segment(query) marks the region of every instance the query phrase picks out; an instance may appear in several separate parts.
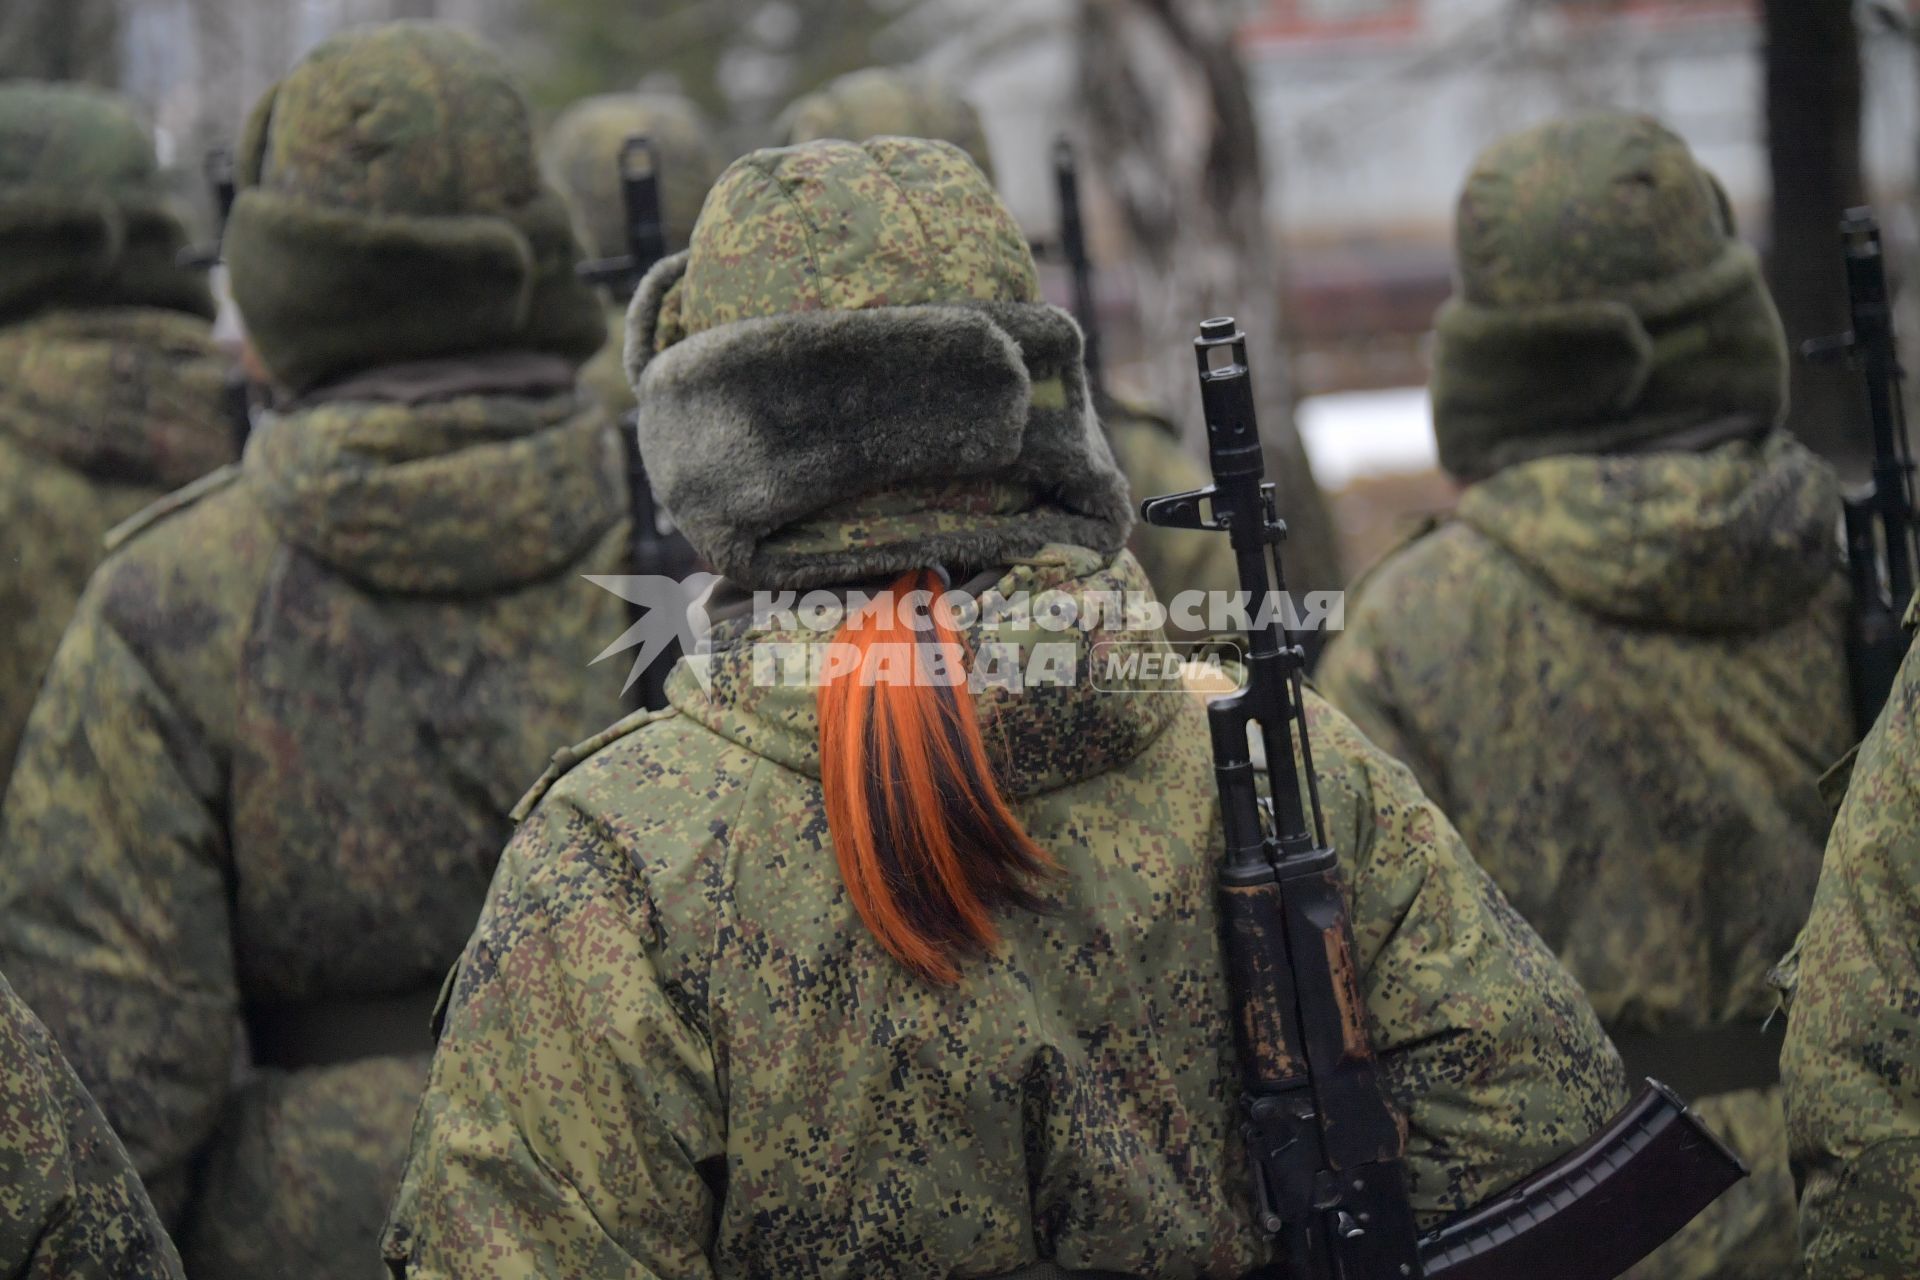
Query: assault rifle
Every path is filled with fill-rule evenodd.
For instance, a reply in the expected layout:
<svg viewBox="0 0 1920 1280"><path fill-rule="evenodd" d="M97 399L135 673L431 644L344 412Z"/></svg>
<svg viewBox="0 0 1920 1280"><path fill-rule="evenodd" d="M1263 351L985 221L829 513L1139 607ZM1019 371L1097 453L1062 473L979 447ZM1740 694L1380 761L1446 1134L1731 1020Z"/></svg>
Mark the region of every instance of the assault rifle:
<svg viewBox="0 0 1920 1280"><path fill-rule="evenodd" d="M224 235L236 194L235 166L232 152L226 148L216 147L208 150L204 158L203 171L209 190L214 217L215 234L211 242L183 247L176 256L177 265L187 269L210 271L222 263ZM232 433L236 455L244 452L252 427L252 396L250 383L243 369L236 363L228 372L223 383L221 403Z"/></svg>
<svg viewBox="0 0 1920 1280"><path fill-rule="evenodd" d="M580 264L576 270L582 279L608 288L621 301L630 298L647 271L667 254L660 198L657 153L648 136L637 134L626 139L617 157L627 253ZM691 545L669 522L655 500L638 445L635 414L623 416L619 430L630 509L628 571L637 576L664 576L683 581L698 565ZM677 640L668 645L643 672L635 688L640 707L655 710L666 707L665 682L682 650ZM648 612L648 606L630 602L630 621L636 622Z"/></svg>
<svg viewBox="0 0 1920 1280"><path fill-rule="evenodd" d="M1869 484L1846 498L1843 509L1851 597L1847 634L1847 655L1856 732L1864 737L1889 695L1910 641L1901 617L1913 592L1917 552L1911 457L1902 400L1901 379L1878 223L1868 208L1848 210L1840 225L1850 303L1851 329L1841 334L1804 343L1801 352L1812 360L1847 359L1861 369L1866 385L1874 460Z"/></svg>
<svg viewBox="0 0 1920 1280"><path fill-rule="evenodd" d="M617 158L627 253L581 263L575 270L586 282L607 287L621 301L630 298L647 270L667 254L659 188L658 159L652 140L638 133L625 139Z"/></svg>
<svg viewBox="0 0 1920 1280"><path fill-rule="evenodd" d="M1076 153L1070 141L1063 135L1056 142L1052 152L1060 222L1060 250L1071 275L1073 311L1084 335L1084 363L1089 386L1097 404L1104 403L1105 393L1102 375L1102 355L1094 289L1093 271L1082 219Z"/></svg>
<svg viewBox="0 0 1920 1280"><path fill-rule="evenodd" d="M228 148L216 147L208 149L203 162L203 173L209 189L215 221L215 234L212 241L204 244L187 246L179 251L175 259L180 267L197 270L210 270L222 262L222 241L236 193L234 156Z"/></svg>
<svg viewBox="0 0 1920 1280"><path fill-rule="evenodd" d="M1250 1163L1255 1219L1275 1240L1287 1280L1508 1280L1549 1274L1568 1280L1600 1280L1617 1275L1669 1237L1747 1171L1669 1090L1653 1083L1598 1136L1520 1184L1422 1238L1417 1231L1405 1174L1405 1121L1389 1091L1371 1041L1338 856L1326 837L1304 707L1304 650L1262 603L1285 588L1278 549L1286 531L1264 471L1243 333L1230 317L1203 322L1196 345L1213 483L1200 490L1146 499L1141 515L1155 525L1227 533L1244 590L1267 623L1250 629L1244 688L1210 702L1208 717L1227 846L1219 878L1222 937L1242 1080L1240 1121ZM1248 734L1257 727L1264 748L1269 795L1259 794Z"/></svg>

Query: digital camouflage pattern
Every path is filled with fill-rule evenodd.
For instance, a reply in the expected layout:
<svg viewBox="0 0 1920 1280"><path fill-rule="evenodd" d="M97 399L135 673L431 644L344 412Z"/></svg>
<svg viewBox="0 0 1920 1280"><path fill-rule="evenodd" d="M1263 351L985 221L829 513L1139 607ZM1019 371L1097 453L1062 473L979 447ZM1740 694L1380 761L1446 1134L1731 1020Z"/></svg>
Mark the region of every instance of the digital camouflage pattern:
<svg viewBox="0 0 1920 1280"><path fill-rule="evenodd" d="M0 1274L15 1280L181 1280L179 1259L123 1147L39 1021L0 975Z"/></svg>
<svg viewBox="0 0 1920 1280"><path fill-rule="evenodd" d="M589 255L609 259L629 252L619 156L625 143L634 135L644 135L654 147L664 244L669 254L686 248L705 196L724 166L714 133L694 103L678 95L659 93L602 94L573 104L555 121L543 155L554 182L572 207ZM612 300L617 312L608 317L609 340L581 370L581 380L617 415L633 407L633 392L623 369L625 297Z"/></svg>
<svg viewBox="0 0 1920 1280"><path fill-rule="evenodd" d="M923 72L876 66L847 73L789 104L775 123L774 134L787 146L831 138L857 142L881 136L902 136L950 142L964 151L991 181L995 173L986 134L976 111L954 88Z"/></svg>
<svg viewBox="0 0 1920 1280"><path fill-rule="evenodd" d="M1127 479L1135 510L1145 498L1195 489L1210 483L1211 477L1199 461L1182 446L1175 426L1135 405L1111 402L1101 418L1116 462ZM1161 527L1138 521L1131 530L1128 546L1140 563L1157 598L1170 604L1182 592L1234 593L1239 589L1238 571L1228 539L1210 533ZM1210 635L1204 606L1198 617L1170 615L1164 629L1170 641L1178 645L1196 642Z"/></svg>
<svg viewBox="0 0 1920 1280"><path fill-rule="evenodd" d="M1505 466L1555 454L1620 452L1736 417L1774 425L1784 412L1787 380L1786 340L1754 252L1736 239L1732 210L1718 182L1694 160L1684 141L1651 117L1601 113L1553 121L1497 141L1478 158L1460 196L1456 221L1456 292L1436 317L1432 398L1440 460L1447 471L1464 480L1479 479Z"/></svg>
<svg viewBox="0 0 1920 1280"><path fill-rule="evenodd" d="M1011 214L960 148L889 136L854 145L835 143L755 152L732 163L714 186L696 231L685 273L665 298L654 334L655 352L693 335L746 319L820 311L849 311L971 301L1037 304L1041 299L1031 248Z"/></svg>
<svg viewBox="0 0 1920 1280"><path fill-rule="evenodd" d="M254 107L236 155L237 193L222 242L232 291L254 349L278 383L298 393L364 369L407 361L503 350L538 351L584 362L606 338L601 301L574 272L580 255L565 202L541 179L526 101L499 57L471 34L448 24L403 22L354 27L318 45Z"/></svg>
<svg viewBox="0 0 1920 1280"><path fill-rule="evenodd" d="M1909 1277L1920 1271L1920 997L1920 738L1916 737L1916 713L1920 711L1920 662L1909 653L1885 708L1861 748L1830 839L1807 927L1780 977L1792 1000L1782 1066L1792 1153L1802 1178L1800 1237L1808 1280Z"/></svg>
<svg viewBox="0 0 1920 1280"><path fill-rule="evenodd" d="M197 316L150 308L55 309L0 328L0 528L8 529L9 553L0 560L0 616L8 620L8 643L0 648L0 777L5 774L48 663L91 571L102 555L101 539L110 528L165 493L223 464L231 455L231 441L219 406L225 365L210 340L208 324Z"/></svg>
<svg viewBox="0 0 1920 1280"><path fill-rule="evenodd" d="M671 710L630 720L557 760L507 853L458 975L386 1248L411 1280L503 1276L996 1275L1041 1258L1147 1276L1239 1275L1264 1249L1249 1220L1214 898L1221 839L1203 714L1178 685L1135 680L1091 688L1088 663L1102 642L1154 642L1146 632L975 630L969 638L1078 675L1068 687L983 687L975 697L997 773L1022 822L1063 870L1041 887L1050 911L1004 918L1001 945L948 989L923 984L886 955L854 913L840 880L821 802L813 689L756 681L773 643L819 644L826 636L748 617L718 627L706 693L684 662L670 681ZM1354 886L1355 929L1370 1009L1397 1096L1411 1109L1413 1200L1426 1217L1473 1203L1589 1135L1623 1099L1619 1064L1577 988L1474 864L1410 777L1316 699L1311 709L1322 796ZM1011 566L998 590L1061 591L1092 613L1091 594L1145 588L1137 563L1056 544ZM858 540L851 527L824 521L811 536Z"/></svg>
<svg viewBox="0 0 1920 1280"><path fill-rule="evenodd" d="M176 255L186 240L185 227L169 204L159 172L152 138L126 99L86 86L14 80L0 83L0 324L58 307L147 306L213 317L213 303L203 274L177 264Z"/></svg>
<svg viewBox="0 0 1920 1280"><path fill-rule="evenodd" d="M1765 971L1792 939L1812 894L1829 817L1816 781L1851 741L1842 631L1847 590L1833 547L1839 500L1831 472L1778 432L1761 444L1730 444L1702 454L1550 458L1509 468L1466 490L1454 519L1388 557L1358 587L1315 682L1376 743L1408 764L1487 870L1579 979L1607 1027L1617 1033L1759 1023L1771 1008ZM1647 1269L1644 1275L1777 1277L1792 1265L1791 1196L1777 1091L1705 1099L1700 1111L1756 1168Z"/></svg>
<svg viewBox="0 0 1920 1280"><path fill-rule="evenodd" d="M571 367L555 361L544 388L409 402L364 393L266 416L239 467L195 498L167 500L97 570L51 667L25 736L0 827L0 963L47 1023L127 1144L198 1276L368 1276L425 1065L425 1011L473 927L517 797L554 747L616 717L623 672L588 662L625 628L624 604L580 575L622 572L624 498L612 425L571 391ZM397 1037L362 1039L379 1011L412 1003ZM253 1041L252 1066L235 1078L243 1033Z"/></svg>

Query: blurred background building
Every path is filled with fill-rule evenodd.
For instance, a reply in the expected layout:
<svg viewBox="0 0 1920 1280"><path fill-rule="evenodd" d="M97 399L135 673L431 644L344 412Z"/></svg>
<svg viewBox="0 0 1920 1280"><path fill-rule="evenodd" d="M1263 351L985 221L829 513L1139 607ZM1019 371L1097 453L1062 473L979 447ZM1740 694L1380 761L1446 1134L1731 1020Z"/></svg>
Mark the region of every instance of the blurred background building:
<svg viewBox="0 0 1920 1280"><path fill-rule="evenodd" d="M1421 359L1427 323L1448 289L1451 204L1475 152L1498 135L1560 113L1606 107L1651 111L1675 127L1725 183L1746 232L1763 251L1793 340L1844 327L1845 307L1834 229L1841 208L1870 196L1880 211L1903 278L1920 266L1914 178L1920 163L1920 0L6 0L0 7L0 74L79 78L119 86L146 104L190 195L203 148L233 139L246 108L305 48L353 22L428 16L468 23L506 50L546 113L581 95L626 87L674 87L702 101L741 150L759 143L783 103L841 72L874 62L913 63L954 80L984 114L1007 199L1035 236L1050 236L1055 214L1048 148L1063 131L1081 144L1104 330L1123 386L1185 417L1193 395L1183 339L1202 310L1234 310L1271 340L1258 366L1284 437L1294 408L1321 484L1336 493L1349 570L1373 554L1393 517L1449 496L1431 467ZM1795 374L1795 429L1843 465L1858 466L1863 441L1845 372ZM1902 291L1904 333L1920 339L1920 316Z"/></svg>

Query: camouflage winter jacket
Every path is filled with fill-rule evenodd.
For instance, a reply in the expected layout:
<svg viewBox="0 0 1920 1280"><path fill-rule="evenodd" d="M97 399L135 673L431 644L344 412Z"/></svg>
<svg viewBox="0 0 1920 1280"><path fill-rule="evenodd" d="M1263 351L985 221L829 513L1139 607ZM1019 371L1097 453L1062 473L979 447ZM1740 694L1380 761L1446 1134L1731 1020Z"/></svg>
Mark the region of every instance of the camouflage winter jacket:
<svg viewBox="0 0 1920 1280"><path fill-rule="evenodd" d="M1822 769L1847 749L1850 731L1842 632L1847 590L1835 551L1838 493L1830 471L1782 433L1758 445L1736 442L1705 453L1553 457L1510 467L1465 491L1455 519L1388 558L1365 579L1317 673L1318 688L1375 742L1410 765L1485 867L1581 982L1613 1035L1759 1023L1772 1005L1765 981L1770 961L1790 943L1812 893L1829 816L1816 786ZM1775 1275L1789 1267L1791 1191L1777 1091L1731 1093L1707 1101L1702 1112L1757 1168L1648 1273L1663 1275Z"/></svg>
<svg viewBox="0 0 1920 1280"><path fill-rule="evenodd" d="M629 720L559 759L504 857L480 926L461 964L387 1240L388 1257L410 1277L987 1276L1040 1259L1151 1276L1237 1275L1260 1256L1233 1119L1236 1088L1214 912L1220 837L1204 715L1176 685L1136 680L1103 692L1086 684L1091 645L1151 638L1119 630L992 632L1030 678L1041 660L1074 683L978 693L984 736L1021 821L1065 872L1044 889L1051 910L1004 919L1001 946L948 989L924 984L890 959L861 923L842 888L822 806L813 689L769 684L761 656L828 638L772 618L718 626L707 690L684 661L671 679L672 710ZM1351 872L1362 979L1395 1092L1411 1110L1413 1198L1425 1216L1474 1203L1588 1135L1621 1100L1620 1065L1575 985L1506 904L1408 774L1315 701L1316 758L1333 835ZM1089 594L1142 588L1138 563L1055 544L1010 569L997 589Z"/></svg>
<svg viewBox="0 0 1920 1280"><path fill-rule="evenodd" d="M621 601L581 579L583 571L619 572L624 520L616 442L603 415L580 408L563 363L557 377L524 392L407 397L450 384L446 367L389 370L259 425L241 466L161 505L105 561L88 587L29 722L0 830L0 962L42 1016L127 1143L196 1275L366 1276L377 1264L377 1236L425 1069L431 996L471 932L518 797L553 747L618 717L621 673L588 663L626 625Z"/></svg>
<svg viewBox="0 0 1920 1280"><path fill-rule="evenodd" d="M1802 1174L1800 1235L1808 1280L1909 1277L1920 1273L1920 993L1920 739L1915 733L1920 709L1920 661L1909 654L1880 718L1862 746L1826 852L1811 914L1795 955L1780 976L1793 998L1782 1064L1792 1154Z"/></svg>
<svg viewBox="0 0 1920 1280"><path fill-rule="evenodd" d="M0 1275L19 1280L178 1280L182 1275L179 1259L122 1145L37 1018L0 975Z"/></svg>
<svg viewBox="0 0 1920 1280"><path fill-rule="evenodd" d="M0 647L0 778L7 771L42 675L100 552L104 533L155 498L229 461L231 435L219 415L224 364L212 345L205 320L185 313L144 307L49 311L0 328L0 526L7 530L7 553L0 557L0 618L5 618L9 643Z"/></svg>

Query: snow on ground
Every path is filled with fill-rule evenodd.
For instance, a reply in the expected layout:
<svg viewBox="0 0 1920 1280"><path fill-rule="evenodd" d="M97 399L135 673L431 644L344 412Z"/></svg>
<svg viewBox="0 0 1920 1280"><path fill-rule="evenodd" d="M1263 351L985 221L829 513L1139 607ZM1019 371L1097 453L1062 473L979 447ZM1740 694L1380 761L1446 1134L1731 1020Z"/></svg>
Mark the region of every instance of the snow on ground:
<svg viewBox="0 0 1920 1280"><path fill-rule="evenodd" d="M1427 391L1422 386L1375 391L1338 392L1307 397L1298 404L1295 418L1318 483L1325 490L1339 490L1358 477L1382 473L1423 471L1438 466Z"/></svg>

